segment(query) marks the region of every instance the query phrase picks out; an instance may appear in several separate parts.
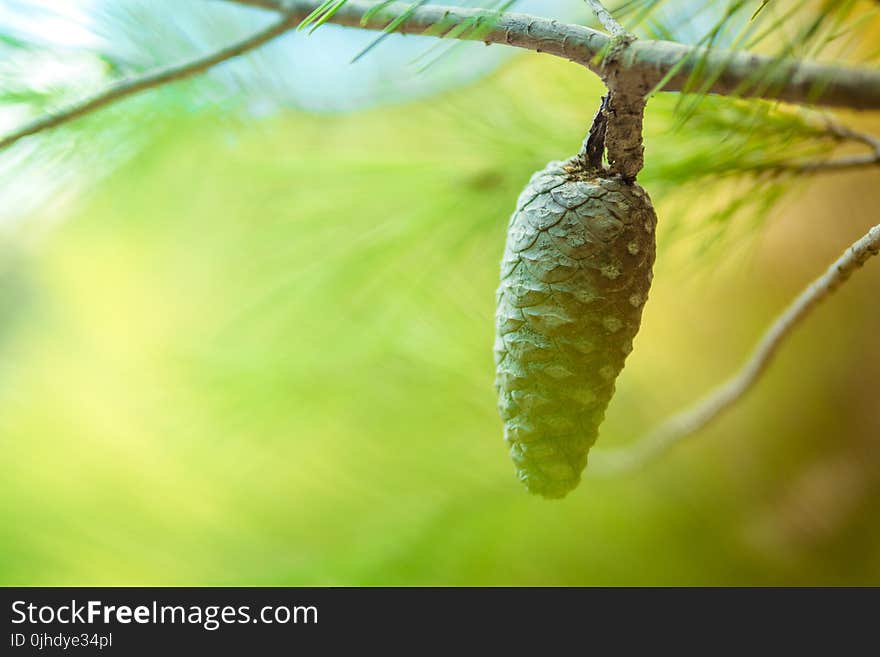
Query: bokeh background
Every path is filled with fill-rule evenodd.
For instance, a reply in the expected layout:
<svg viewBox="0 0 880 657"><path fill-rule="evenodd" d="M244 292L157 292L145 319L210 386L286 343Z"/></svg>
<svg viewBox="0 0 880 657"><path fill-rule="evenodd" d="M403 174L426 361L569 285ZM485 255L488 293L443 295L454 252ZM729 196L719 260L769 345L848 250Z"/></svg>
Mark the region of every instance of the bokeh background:
<svg viewBox="0 0 880 657"><path fill-rule="evenodd" d="M309 38L296 34L205 79L158 90L4 153L0 259L0 585L415 585L880 584L880 306L880 261L870 263L797 330L757 389L718 422L638 473L609 477L588 473L579 488L562 502L530 497L514 478L495 408L492 355L494 294L509 212L531 172L576 151L603 92L596 78L574 66L543 56L464 46L425 68L424 40L390 38L356 66L347 63L369 36L328 26ZM737 131L746 108L709 101L679 122L676 97L659 95L648 106L644 184L657 198L660 248L651 299L596 447L621 447L725 378L737 367L773 316L879 217L880 174L872 169L795 181L721 175L722 166L779 149L762 130ZM13 35L35 30L52 42L38 48L46 81L26 103L38 107L41 92L83 94L108 75L137 70L221 43L268 19L259 13L192 2L163 25L161 3L11 3L1 17ZM521 3L525 11L586 19L577 3ZM3 125L9 128L25 115L6 74ZM842 115L850 125L880 132L878 116Z"/></svg>

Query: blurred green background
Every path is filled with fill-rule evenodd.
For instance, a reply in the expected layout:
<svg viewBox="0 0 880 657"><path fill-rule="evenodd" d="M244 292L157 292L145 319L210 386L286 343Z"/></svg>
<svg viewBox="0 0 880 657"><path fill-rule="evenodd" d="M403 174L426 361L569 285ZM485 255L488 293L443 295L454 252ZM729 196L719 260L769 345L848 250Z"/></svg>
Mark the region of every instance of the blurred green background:
<svg viewBox="0 0 880 657"><path fill-rule="evenodd" d="M880 371L880 263L872 262L795 333L761 384L720 422L639 473L611 478L591 475L563 502L529 496L514 478L495 408L492 355L494 293L509 212L531 172L576 151L602 90L595 79L570 65L526 54L477 82L420 100L344 114L284 112L259 122L233 120L220 109L157 119L146 146L92 188L3 232L0 284L0 583L7 585L435 585L880 584L880 419L876 394ZM703 166L691 156L702 133L670 132L666 112L676 100L659 96L649 105L645 186L658 197L660 253L644 322L596 447L624 445L731 373L775 314L873 222L880 199L877 172L833 175L796 184L759 226L751 215L728 218L723 236L703 240L719 198L760 199L759 182L675 186L664 171Z"/></svg>

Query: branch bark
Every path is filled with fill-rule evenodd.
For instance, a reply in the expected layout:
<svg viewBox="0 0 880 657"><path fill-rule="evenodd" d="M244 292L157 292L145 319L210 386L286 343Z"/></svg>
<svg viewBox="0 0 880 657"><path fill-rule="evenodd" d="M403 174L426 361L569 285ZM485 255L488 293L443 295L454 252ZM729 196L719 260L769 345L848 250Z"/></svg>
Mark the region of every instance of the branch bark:
<svg viewBox="0 0 880 657"><path fill-rule="evenodd" d="M870 258L880 253L880 225L876 225L857 241L821 276L808 286L774 322L766 332L749 358L736 374L692 407L673 416L630 446L616 450L594 451L590 471L599 474L617 474L643 467L683 440L702 430L743 397L759 380L786 339L820 302L827 298Z"/></svg>
<svg viewBox="0 0 880 657"><path fill-rule="evenodd" d="M865 110L880 109L880 70L862 67L838 66L792 59L778 59L750 53L698 48L661 40L641 40L631 43L622 53L616 65L631 77L638 78L649 89L663 82L664 91L684 91L698 66L711 77L710 92L725 95L782 100L790 103ZM454 38L484 41L488 44L502 44L558 56L580 64L604 77L602 57L610 44L610 37L598 31L549 19L514 13L498 14L492 11L428 5L416 9L396 28L399 33L444 36L454 29L477 20L492 25L491 29L456 32ZM341 25L372 30L383 30L410 7L409 2L395 2L374 13L376 3L363 0L349 0L329 21ZM320 4L319 0L223 0L229 2L278 11L288 11L302 19Z"/></svg>

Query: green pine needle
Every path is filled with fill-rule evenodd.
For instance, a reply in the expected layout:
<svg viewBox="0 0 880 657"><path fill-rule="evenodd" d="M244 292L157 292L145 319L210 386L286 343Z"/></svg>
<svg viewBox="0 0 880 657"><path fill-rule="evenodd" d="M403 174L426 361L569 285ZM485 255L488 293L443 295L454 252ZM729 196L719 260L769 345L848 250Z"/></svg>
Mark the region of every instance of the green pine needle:
<svg viewBox="0 0 880 657"><path fill-rule="evenodd" d="M381 35L376 38L350 60L352 63L356 62L378 45L389 35L397 30L405 21L409 19L412 14L417 8L426 4L430 0L418 0L391 22L383 31Z"/></svg>

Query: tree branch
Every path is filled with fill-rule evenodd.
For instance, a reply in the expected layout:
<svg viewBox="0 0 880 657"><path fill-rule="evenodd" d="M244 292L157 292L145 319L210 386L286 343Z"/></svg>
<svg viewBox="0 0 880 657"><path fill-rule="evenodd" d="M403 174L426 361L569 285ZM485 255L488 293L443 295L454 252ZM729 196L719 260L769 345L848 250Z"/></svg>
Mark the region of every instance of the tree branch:
<svg viewBox="0 0 880 657"><path fill-rule="evenodd" d="M613 76L629 78L635 88L649 89L663 82L662 90L679 92L685 89L696 66L700 65L716 74L709 91L718 94L777 99L794 103L846 107L854 109L880 109L880 70L827 65L798 60L781 60L745 53L699 49L667 41L633 41L618 51L613 58L605 57L613 41L606 34L588 28L521 14L500 14L490 11L429 6L413 8L395 31L402 33L444 37L454 32L455 38L497 43L554 55L583 65L607 80ZM202 73L216 65L254 49L289 30L320 5L320 0L223 0L282 12L286 15L281 21L245 40L209 55L112 84L105 90L65 109L35 119L0 140L0 151L21 139L68 122L141 91ZM373 30L384 30L391 22L411 9L410 4L394 2L375 12L376 4L362 0L350 0L329 19L336 24ZM483 23L490 29L462 29ZM754 80L755 71L765 71L761 80Z"/></svg>
<svg viewBox="0 0 880 657"><path fill-rule="evenodd" d="M831 120L826 121L826 128L829 134L841 141L849 140L863 143L872 149L874 153L880 155L880 140L872 135L846 127Z"/></svg>
<svg viewBox="0 0 880 657"><path fill-rule="evenodd" d="M776 166L769 169L774 172L790 172L800 174L822 173L875 167L880 166L880 153L876 152L871 154L842 157L837 159L813 161L797 164Z"/></svg>
<svg viewBox="0 0 880 657"><path fill-rule="evenodd" d="M175 81L189 78L202 73L219 64L257 48L295 27L299 21L297 17L287 15L267 28L237 43L205 56L199 57L184 63L163 68L117 82L97 94L57 112L47 114L28 123L12 133L0 139L0 150L7 148L23 138L63 124L142 91Z"/></svg>
<svg viewBox="0 0 880 657"><path fill-rule="evenodd" d="M876 167L880 165L880 140L869 134L854 130L830 120L826 120L825 134L839 142L856 142L868 146L872 152L868 154L847 156L833 159L770 163L756 168L757 171L776 173L812 174Z"/></svg>
<svg viewBox="0 0 880 657"><path fill-rule="evenodd" d="M870 258L880 253L880 225L876 225L857 241L821 276L808 286L774 322L766 332L748 360L735 375L693 406L671 417L654 430L625 448L595 452L590 471L601 474L616 474L636 469L649 463L681 441L703 429L741 399L757 382L765 372L780 347L796 326L803 321L818 304L830 295Z"/></svg>
<svg viewBox="0 0 880 657"><path fill-rule="evenodd" d="M612 36L619 37L623 37L629 35L622 26L604 6L600 0L585 0L601 24Z"/></svg>
<svg viewBox="0 0 880 657"><path fill-rule="evenodd" d="M750 53L698 48L667 41L639 40L628 45L616 63L620 70L638 79L650 89L664 81L662 91L684 91L697 68L710 74L711 82L708 91L717 94L772 99L798 104L859 109L880 109L880 69L831 65L793 59L779 59ZM514 13L499 14L491 11L427 5L415 9L396 29L397 33L442 36L476 21L488 29L455 31L455 38L482 41L488 44L502 44L558 56L582 65L606 78L602 57L609 47L610 37L598 31L549 19ZM383 30L410 8L410 2L394 2L375 12L377 3L363 0L350 0L329 19L331 23L370 30ZM320 4L320 0L223 0L229 2L278 11L287 10L302 19Z"/></svg>

